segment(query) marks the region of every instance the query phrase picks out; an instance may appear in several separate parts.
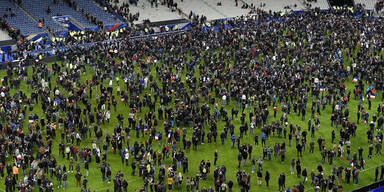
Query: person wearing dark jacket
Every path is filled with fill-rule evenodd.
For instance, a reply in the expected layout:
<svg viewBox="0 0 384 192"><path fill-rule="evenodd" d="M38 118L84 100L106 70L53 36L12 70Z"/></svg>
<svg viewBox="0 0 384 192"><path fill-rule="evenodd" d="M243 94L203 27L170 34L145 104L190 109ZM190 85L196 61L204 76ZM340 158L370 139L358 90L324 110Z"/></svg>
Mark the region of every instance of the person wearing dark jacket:
<svg viewBox="0 0 384 192"><path fill-rule="evenodd" d="M376 167L375 172L375 182L377 182L379 171L379 167Z"/></svg>
<svg viewBox="0 0 384 192"><path fill-rule="evenodd" d="M76 185L77 187L81 187L81 180L82 174L79 172L78 171L75 175L76 181Z"/></svg>
<svg viewBox="0 0 384 192"><path fill-rule="evenodd" d="M270 174L268 171L266 171L265 176L266 186L268 187L269 186Z"/></svg>
<svg viewBox="0 0 384 192"><path fill-rule="evenodd" d="M228 182L228 186L229 192L232 192L233 182L234 181L230 180Z"/></svg>
<svg viewBox="0 0 384 192"><path fill-rule="evenodd" d="M281 173L278 179L279 191L284 191L285 189L285 176L283 172L282 175Z"/></svg>
<svg viewBox="0 0 384 192"><path fill-rule="evenodd" d="M6 192L13 192L15 188L15 186L14 188L15 184L14 177L8 175L5 180Z"/></svg>
<svg viewBox="0 0 384 192"><path fill-rule="evenodd" d="M383 180L384 174L384 165L381 166L381 171L380 180Z"/></svg>
<svg viewBox="0 0 384 192"><path fill-rule="evenodd" d="M128 182L124 179L122 182L122 187L124 192L127 192L128 184Z"/></svg>
<svg viewBox="0 0 384 192"><path fill-rule="evenodd" d="M307 175L308 175L306 168L304 168L301 175L303 176L303 183L305 183L307 179Z"/></svg>
<svg viewBox="0 0 384 192"><path fill-rule="evenodd" d="M67 187L67 175L66 171L63 171L63 177L62 175L63 185L63 189L66 189Z"/></svg>

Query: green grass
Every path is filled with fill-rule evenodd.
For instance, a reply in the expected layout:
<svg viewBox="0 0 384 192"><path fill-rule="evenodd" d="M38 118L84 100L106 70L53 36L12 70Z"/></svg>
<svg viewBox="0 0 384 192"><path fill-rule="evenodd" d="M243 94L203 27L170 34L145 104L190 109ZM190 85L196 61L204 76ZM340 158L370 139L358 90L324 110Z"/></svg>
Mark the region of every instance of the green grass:
<svg viewBox="0 0 384 192"><path fill-rule="evenodd" d="M231 149L229 138L225 142L225 146L221 146L219 136L217 143L199 145L197 151L192 150L186 154L189 160L189 172L184 175L184 183L181 191L185 191L185 180L186 176L195 176L198 171L199 164L202 159L211 161L213 166L214 149L219 151L218 166L225 165L227 168L227 181L230 180L234 181L234 191L240 191L236 183L237 161L238 149ZM293 158L297 159L295 147L288 147L286 153L286 161L281 163L280 158L274 159L272 156L272 161L264 161L263 166L263 177L267 169L271 174L270 187L266 188L264 180L262 186L258 186L256 182L256 174L252 174L251 181L251 191L277 191L278 187L277 183L278 175L283 172L286 174L286 186L291 187L299 183L302 179L290 174L290 160ZM352 146L351 151L356 153L359 146L364 147L364 155L367 165L360 175L360 181L359 185L347 184L343 180L338 184L342 184L345 192L374 182L374 168L382 164L384 160L383 156L374 156L370 161L367 157L368 149L366 133L368 126L364 126L362 122L359 123L356 136L351 138ZM307 136L308 139L306 149L301 160L302 169L307 168L309 176L312 169L316 171L316 166L321 163L321 158L317 146L317 138L320 136L326 139L326 145L327 149L332 148L331 139L331 129L330 122L331 106L328 105L319 117L321 124L321 128L317 131L314 139L315 143L315 153L311 155L308 151L311 138ZM117 171L122 171L129 184L128 191L133 191L139 189L143 186L143 181L139 176L130 177L131 167L122 165L120 157L117 152L115 155L109 148L107 163L111 164L112 170L112 177L114 177ZM104 191L108 189L113 190L113 182L109 184L105 182L101 182L101 175L100 170L96 168L94 157L89 169L88 185L91 190ZM118 123L116 118L117 114L122 114L125 116L124 125L128 125L127 116L129 108L123 105L115 92L114 96L118 102L117 112L111 111L111 121L103 126L103 136L107 132L113 134L113 129ZM307 106L307 113L305 121L301 121L301 118L292 113L288 116L289 123L300 125L303 129L307 129L307 122L310 115L310 99ZM60 140L60 135L61 131L58 130L54 142L53 154L60 165L66 164L68 167L68 162L64 159L58 156L58 147ZM350 119L355 123L357 106L359 101L352 99L348 104L350 112ZM68 187L66 191L79 191L80 188L75 187L75 179L73 174L68 174ZM200 188L205 187L213 186L213 170L206 181L200 180ZM276 143L286 142L288 145L288 139L280 139L276 137L272 137L267 140L267 145L272 147ZM372 110L369 111L370 115L376 112L377 107L382 99L380 93L372 103ZM263 155L261 145L254 147L252 155L258 157ZM281 114L280 109L275 119L271 109L268 122L279 121ZM334 159L334 165L341 166L349 166L348 161L344 160ZM241 141L242 144L253 144L253 136L247 135ZM351 78L345 81L347 87L347 91L353 92L354 85ZM41 101L33 109L40 117L44 116L41 106ZM28 97L33 90L27 88L26 82L22 82L20 89L27 93ZM93 76L87 67L88 71L81 76L81 83ZM136 141L143 142L144 138L136 139L135 135L135 131L131 131L131 145ZM235 130L235 135L239 135L240 117L239 120L234 120ZM87 139L82 141L80 148L86 146L90 146L92 139ZM249 159L246 166L240 168L250 173L252 167ZM324 164L325 175L329 175L332 167L332 165ZM225 123L220 121L217 126L219 135L223 129ZM232 100L231 103L224 108L230 112L231 108L236 105ZM95 95L99 92L94 89L91 103L95 106ZM143 108L143 112L138 115L141 117L148 112L148 108ZM153 147L156 152L159 148L155 141ZM305 186L307 190L312 188L308 181ZM32 69L28 67L28 74L31 78L32 73ZM125 90L125 85L120 81L121 90ZM167 165L171 164L171 159L166 159L165 164ZM156 77L155 67L153 67L151 73ZM363 105L367 110L368 106L367 101L364 101ZM255 134L261 135L261 130L256 129ZM84 165L81 165L82 174L85 175ZM192 130L188 130L188 137L190 140ZM27 120L23 129L27 133ZM198 67L196 67L195 76L199 75ZM246 111L246 120L249 121L248 116L248 108ZM1 189L5 189L4 183L2 179ZM185 80L186 71L181 78ZM58 191L65 191L56 187L54 188ZM52 77L53 86L56 78ZM2 71L0 74L4 76L6 72ZM336 129L337 138L339 138L339 133ZM144 93L151 92L147 88ZM162 130L162 126L158 126L158 130ZM54 182L56 185L56 178L52 178ZM207 134L209 128L205 127ZM281 109L279 102L277 107ZM104 86L108 85L104 81ZM10 92L14 94L16 90ZM28 110L26 118L30 112ZM159 125L163 125L160 120ZM155 177L157 180L157 171ZM180 142L177 146L181 146Z"/></svg>

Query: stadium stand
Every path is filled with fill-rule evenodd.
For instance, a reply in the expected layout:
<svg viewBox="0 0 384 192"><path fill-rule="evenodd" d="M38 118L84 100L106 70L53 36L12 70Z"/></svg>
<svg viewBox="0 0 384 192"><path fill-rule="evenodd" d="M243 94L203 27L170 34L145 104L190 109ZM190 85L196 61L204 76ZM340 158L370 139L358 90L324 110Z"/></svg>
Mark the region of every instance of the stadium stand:
<svg viewBox="0 0 384 192"><path fill-rule="evenodd" d="M268 10L274 11L289 10L293 10L297 11L298 10L302 10L305 8L302 2L301 1L303 0L288 0L281 2L283 1L277 1L259 0L242 0L250 6L253 5L254 8L258 8L263 10L266 11L270 11ZM284 9L281 8L286 8Z"/></svg>
<svg viewBox="0 0 384 192"><path fill-rule="evenodd" d="M222 12L217 9L216 9L211 6L207 6L204 2L203 0L198 0L186 1L176 0L175 2L177 3L179 8L185 12L186 14L190 14L191 10L195 15L202 15L206 16L208 20L224 18L227 16Z"/></svg>
<svg viewBox="0 0 384 192"><path fill-rule="evenodd" d="M310 4L310 8L316 8L325 9L329 9L329 5L327 0L306 0L306 2Z"/></svg>
<svg viewBox="0 0 384 192"><path fill-rule="evenodd" d="M37 27L37 23L36 23L20 9L10 2L6 0L5 0L0 3L0 14L10 25L12 27L19 29L21 33L22 34L26 35L31 34L40 33L44 32L44 30ZM8 11L10 7L11 11ZM7 17L3 16L7 15ZM10 16L13 15L14 13L14 16Z"/></svg>
<svg viewBox="0 0 384 192"><path fill-rule="evenodd" d="M242 15L247 15L249 11L249 9L242 9L238 3L237 7L235 1L231 0L213 0L215 1L209 0L201 0L204 4L210 7L220 13L226 17L234 17Z"/></svg>
<svg viewBox="0 0 384 192"><path fill-rule="evenodd" d="M376 2L378 1L376 0L355 0L355 4L361 4L365 5L365 9L372 10L374 10Z"/></svg>
<svg viewBox="0 0 384 192"><path fill-rule="evenodd" d="M29 12L32 16L39 20L44 20L44 25L49 27L51 30L56 32L61 31L66 31L66 29L55 22L52 18L52 16L56 16L69 15L82 25L85 27L94 27L96 26L92 24L83 16L73 8L72 8L67 5L65 5L63 1L57 1L57 3L55 3L51 1L29 0L30 1L23 1L21 5L25 10ZM50 12L47 11L49 6Z"/></svg>
<svg viewBox="0 0 384 192"><path fill-rule="evenodd" d="M111 25L120 23L117 19L105 12L91 0L75 0L73 1L77 2L79 7L85 10L83 11L92 14L100 20L103 21L104 25Z"/></svg>
<svg viewBox="0 0 384 192"><path fill-rule="evenodd" d="M139 17L138 20L134 21L135 24L140 23L141 23L145 20L149 19L152 22L168 20L172 20L184 18L176 12L172 12L171 9L167 8L167 7L160 4L158 4L157 8L154 4L152 7L150 2L146 0L140 0L142 1L138 1L137 6L134 4L129 4L129 12L134 15L135 14L139 13ZM119 2L118 6L122 6L125 2L125 4L129 3L129 0L124 0Z"/></svg>

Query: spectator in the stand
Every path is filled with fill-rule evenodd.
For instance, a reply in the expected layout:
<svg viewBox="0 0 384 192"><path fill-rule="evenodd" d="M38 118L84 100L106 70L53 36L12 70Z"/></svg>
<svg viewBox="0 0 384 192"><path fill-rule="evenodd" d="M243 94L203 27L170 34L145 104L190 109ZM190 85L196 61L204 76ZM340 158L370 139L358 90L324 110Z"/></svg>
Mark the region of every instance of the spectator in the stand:
<svg viewBox="0 0 384 192"><path fill-rule="evenodd" d="M49 5L47 9L46 8L46 13L49 14L51 13L51 9Z"/></svg>
<svg viewBox="0 0 384 192"><path fill-rule="evenodd" d="M382 0L380 1L379 1L375 4L375 8L376 12L380 12L383 8L384 4L384 1Z"/></svg>

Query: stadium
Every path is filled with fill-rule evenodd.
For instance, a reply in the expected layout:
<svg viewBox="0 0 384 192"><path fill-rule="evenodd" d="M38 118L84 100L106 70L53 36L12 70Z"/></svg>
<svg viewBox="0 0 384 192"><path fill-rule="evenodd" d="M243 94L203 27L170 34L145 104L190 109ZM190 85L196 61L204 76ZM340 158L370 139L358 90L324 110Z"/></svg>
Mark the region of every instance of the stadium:
<svg viewBox="0 0 384 192"><path fill-rule="evenodd" d="M195 192L248 192L269 191L292 192L346 192L384 191L384 158L382 153L384 114L384 0L0 0L0 80L0 192L65 192L161 192L172 191Z"/></svg>

